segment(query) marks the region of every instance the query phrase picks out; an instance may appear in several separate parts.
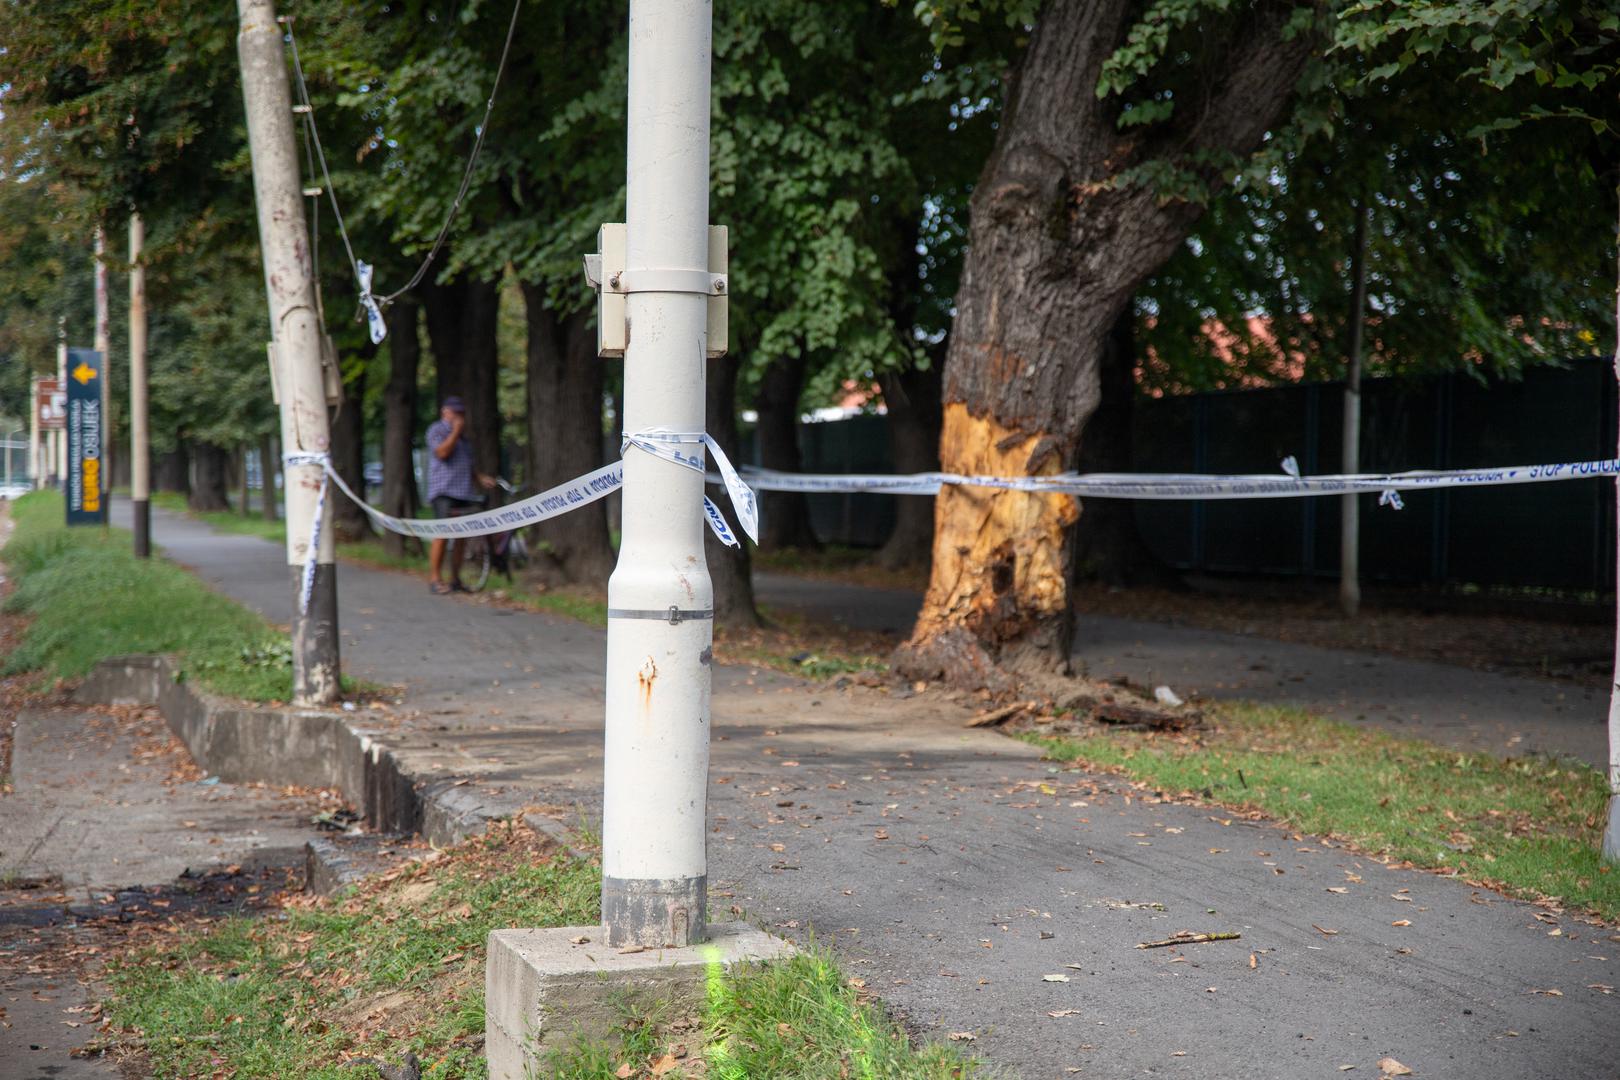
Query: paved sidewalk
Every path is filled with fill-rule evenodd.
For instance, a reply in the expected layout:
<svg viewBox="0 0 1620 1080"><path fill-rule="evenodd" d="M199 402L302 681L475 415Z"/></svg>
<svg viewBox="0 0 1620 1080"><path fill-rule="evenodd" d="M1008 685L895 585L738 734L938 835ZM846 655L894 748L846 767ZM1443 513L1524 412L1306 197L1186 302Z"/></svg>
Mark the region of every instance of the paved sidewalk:
<svg viewBox="0 0 1620 1080"><path fill-rule="evenodd" d="M1502 675L1447 665L1110 616L1082 614L1077 619L1073 655L1077 668L1099 677L1123 675L1142 685L1168 684L1184 697L1232 698L1303 707L1319 713L1472 750L1484 750L1508 756L1532 752L1570 756L1602 769L1607 761L1606 692L1573 682ZM861 629L898 633L908 632L921 600L910 591L864 588L761 572L755 576L759 601Z"/></svg>
<svg viewBox="0 0 1620 1080"><path fill-rule="evenodd" d="M808 684L740 666L715 669L710 902L736 905L784 933L833 944L847 968L919 1031L974 1033L973 1051L1026 1080L1070 1075L1224 1077L1378 1076L1377 1060L1393 1055L1423 1077L1614 1078L1620 1054L1620 999L1593 987L1620 985L1620 933L1560 917L1557 938L1535 908L1432 875L1386 868L1319 841L1194 807L1166 804L1119 781L1054 770L1022 743L963 727L964 711L932 694L909 696ZM493 801L577 804L590 815L600 786L602 632L563 620L428 594L419 579L342 565L339 590L346 661L352 674L406 686L408 709L392 734L425 769L471 778L468 787ZM282 549L249 537L224 536L173 515L154 513L156 542L227 593L283 620L291 594ZM1175 949L1134 948L1180 929L1241 932L1241 940Z"/></svg>
<svg viewBox="0 0 1620 1080"><path fill-rule="evenodd" d="M95 1015L86 1011L93 994L70 950L93 955L98 925L134 919L156 920L189 904L184 888L235 865L302 866L304 842L313 834L311 800L195 776L190 760L155 710L70 707L30 709L13 718L12 793L0 795L0 1019L0 1080L35 1080L118 1076L111 1061L69 1056L98 1033ZM225 888L247 889L249 880L238 871Z"/></svg>

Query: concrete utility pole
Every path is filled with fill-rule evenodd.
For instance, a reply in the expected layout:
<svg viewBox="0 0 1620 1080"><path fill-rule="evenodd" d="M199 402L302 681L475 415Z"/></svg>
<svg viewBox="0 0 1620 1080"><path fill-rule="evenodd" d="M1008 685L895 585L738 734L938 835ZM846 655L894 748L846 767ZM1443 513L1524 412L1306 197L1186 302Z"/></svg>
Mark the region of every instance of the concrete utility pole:
<svg viewBox="0 0 1620 1080"><path fill-rule="evenodd" d="M95 321L93 347L101 356L100 404L101 408L100 443L97 449L101 467L99 472L102 502L105 507L111 484L111 468L108 450L111 445L110 329L108 269L105 260L105 241L103 229L98 224L94 233L94 289Z"/></svg>
<svg viewBox="0 0 1620 1080"><path fill-rule="evenodd" d="M51 432L51 442L52 474L58 487L65 491L66 487L66 427L59 427ZM65 318L60 318L59 323L59 340L57 354L57 386L65 393L67 385L67 364L68 346L66 341Z"/></svg>
<svg viewBox="0 0 1620 1080"><path fill-rule="evenodd" d="M1360 471L1360 447L1362 362L1365 316L1367 227L1370 207L1365 203L1358 207L1353 241L1352 291L1343 420L1341 473L1356 473ZM1358 616L1361 599L1359 580L1359 494L1341 495L1341 550L1340 603L1343 616L1351 618Z"/></svg>
<svg viewBox="0 0 1620 1080"><path fill-rule="evenodd" d="M30 435L28 463L32 489L37 490L42 486L39 417L39 403L38 378L30 379L28 405L30 412L30 420L29 429Z"/></svg>
<svg viewBox="0 0 1620 1080"><path fill-rule="evenodd" d="M129 224L129 353L131 457L131 491L133 518L133 549L136 556L145 558L150 556L149 447L146 356L147 322L144 284L144 268L141 263L144 241L144 227L140 213L131 213Z"/></svg>
<svg viewBox="0 0 1620 1080"><path fill-rule="evenodd" d="M713 593L704 555L703 474L646 452L630 450L625 457L622 546L609 586L604 784L602 917L608 945L683 946L705 940L707 791ZM703 432L707 286L708 252L708 206L712 3L707 0L630 0L625 291L627 316L633 330L624 353L626 431Z"/></svg>
<svg viewBox="0 0 1620 1080"><path fill-rule="evenodd" d="M238 0L239 26L238 44L280 402L281 442L284 454L328 454L330 441L321 359L323 330L319 317L294 134L293 115L281 29L271 0ZM336 701L340 688L339 644L330 503L319 506L324 472L320 463L285 466L284 487L287 552L293 596L293 702L300 705L324 705ZM301 609L305 563L318 508L321 512L317 566L306 608Z"/></svg>

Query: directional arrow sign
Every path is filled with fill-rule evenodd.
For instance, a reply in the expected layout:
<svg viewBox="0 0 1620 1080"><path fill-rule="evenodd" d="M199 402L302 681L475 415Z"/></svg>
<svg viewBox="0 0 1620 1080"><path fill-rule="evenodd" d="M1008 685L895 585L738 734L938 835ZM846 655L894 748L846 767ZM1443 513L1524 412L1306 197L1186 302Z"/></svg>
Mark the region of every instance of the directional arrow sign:
<svg viewBox="0 0 1620 1080"><path fill-rule="evenodd" d="M101 353L92 350L69 349L70 379L67 385L67 413L66 422L68 449L66 488L66 520L69 525L104 524L106 516L105 503L102 496L102 473L101 446L104 420L100 393L103 359Z"/></svg>

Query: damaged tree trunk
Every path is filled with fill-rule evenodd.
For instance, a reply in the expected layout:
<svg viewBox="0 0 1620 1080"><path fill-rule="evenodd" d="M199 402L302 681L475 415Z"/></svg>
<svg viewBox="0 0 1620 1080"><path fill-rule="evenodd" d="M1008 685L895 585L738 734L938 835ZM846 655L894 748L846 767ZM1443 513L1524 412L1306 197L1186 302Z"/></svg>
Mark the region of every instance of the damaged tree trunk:
<svg viewBox="0 0 1620 1080"><path fill-rule="evenodd" d="M940 458L944 471L1005 477L1054 475L1075 468L1083 429L1099 401L1098 370L1108 333L1139 284L1173 252L1197 218L1200 208L1137 182L1112 183L1143 161L1170 159L1217 187L1222 173L1204 161L1253 149L1288 101L1315 43L1309 34L1288 34L1290 5L1261 3L1245 7L1241 25L1212 27L1206 71L1178 96L1170 120L1119 130L1119 97L1097 98L1101 65L1124 41L1138 6L1128 0L1051 0L1043 9L1004 107L996 143L972 196L970 237L947 354ZM912 637L895 653L895 669L906 676L1010 695L1021 676L1067 674L1072 622L1068 585L1078 504L1071 496L966 486L943 488L937 498L931 582Z"/></svg>
<svg viewBox="0 0 1620 1080"><path fill-rule="evenodd" d="M593 312L585 308L560 319L548 305L545 285L525 283L521 286L526 308L527 340L528 486L536 493L594 470L602 464L603 427L603 368L597 356ZM599 500L535 526L536 572L545 580L561 583L585 582L604 585L614 566L605 502Z"/></svg>

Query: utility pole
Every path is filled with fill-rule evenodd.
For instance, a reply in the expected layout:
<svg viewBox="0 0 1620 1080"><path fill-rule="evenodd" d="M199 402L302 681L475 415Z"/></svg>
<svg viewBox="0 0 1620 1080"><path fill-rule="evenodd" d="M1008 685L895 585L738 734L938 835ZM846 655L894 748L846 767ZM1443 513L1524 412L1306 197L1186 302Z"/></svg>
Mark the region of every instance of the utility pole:
<svg viewBox="0 0 1620 1080"><path fill-rule="evenodd" d="M133 549L136 556L146 558L150 556L149 451L146 349L147 341L147 319L142 258L144 242L144 225L139 212L132 212L129 222L129 350L131 458L131 491L133 518Z"/></svg>
<svg viewBox="0 0 1620 1080"><path fill-rule="evenodd" d="M30 420L29 431L30 435L28 464L32 489L37 490L42 486L42 471L40 467L41 454L40 450L39 407L39 397L38 380L37 376L30 379L28 404L30 412Z"/></svg>
<svg viewBox="0 0 1620 1080"><path fill-rule="evenodd" d="M1362 357L1365 317L1367 231L1370 206L1364 201L1356 208L1352 261L1352 292L1343 416L1342 451L1342 473L1352 474L1360 471L1360 448ZM1340 603L1342 613L1347 619L1358 616L1361 599L1359 580L1359 495L1352 493L1341 496L1341 548Z"/></svg>
<svg viewBox="0 0 1620 1080"><path fill-rule="evenodd" d="M706 823L713 592L704 557L703 473L633 448L625 455L622 546L609 586L604 782L602 919L609 946L686 946L706 939ZM708 245L711 0L630 0L626 258L622 284L632 333L624 351L626 431L703 432L707 295Z"/></svg>
<svg viewBox="0 0 1620 1080"><path fill-rule="evenodd" d="M340 688L340 660L330 504L320 497L325 483L322 462L331 449L321 360L323 340L295 142L292 107L281 31L272 0L237 0L239 19L238 42L261 245L273 339L274 375L279 389L282 449L285 455L315 455L284 467L286 543L293 602L293 703L300 705L326 705L336 701ZM316 569L305 602L305 563L318 513L320 517Z"/></svg>
<svg viewBox="0 0 1620 1080"><path fill-rule="evenodd" d="M94 291L95 319L93 347L101 356L100 407L101 411L100 444L97 448L100 465L99 477L102 505L106 507L111 485L109 448L112 444L110 404L110 329L108 269L105 260L105 239L102 227L98 223L94 232ZM105 529L110 518L110 514L102 520Z"/></svg>
<svg viewBox="0 0 1620 1080"><path fill-rule="evenodd" d="M66 431L64 426L51 432L52 440L52 474L56 480L56 485L66 493ZM68 350L64 316L59 321L59 337L57 355L57 385L64 394L64 399L67 385L67 362Z"/></svg>

